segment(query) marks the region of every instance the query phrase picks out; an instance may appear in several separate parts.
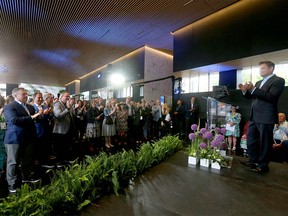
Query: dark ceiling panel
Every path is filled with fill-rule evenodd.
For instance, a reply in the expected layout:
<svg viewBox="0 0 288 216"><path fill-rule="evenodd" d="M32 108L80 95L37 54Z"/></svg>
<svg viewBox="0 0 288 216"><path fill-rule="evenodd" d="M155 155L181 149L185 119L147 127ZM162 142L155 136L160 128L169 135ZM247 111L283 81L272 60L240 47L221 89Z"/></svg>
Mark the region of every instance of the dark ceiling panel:
<svg viewBox="0 0 288 216"><path fill-rule="evenodd" d="M0 82L15 83L21 82L63 86L63 85L113 61L144 45L164 50L173 50L173 39L170 33L186 25L202 18L238 1L236 0L225 0L221 1L201 0L109 0L103 1L87 0L0 0L0 65L8 66L8 71L2 73Z"/></svg>

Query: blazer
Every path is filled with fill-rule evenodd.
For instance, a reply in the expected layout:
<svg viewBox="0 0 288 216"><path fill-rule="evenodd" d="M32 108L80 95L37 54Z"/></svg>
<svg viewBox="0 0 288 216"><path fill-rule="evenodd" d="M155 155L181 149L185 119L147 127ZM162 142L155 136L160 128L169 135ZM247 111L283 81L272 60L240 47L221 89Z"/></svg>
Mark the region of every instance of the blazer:
<svg viewBox="0 0 288 216"><path fill-rule="evenodd" d="M253 99L251 107L251 111L250 120L252 120L256 123L269 124L274 124L278 122L278 109L277 107L279 98L284 89L285 84L285 80L282 78L275 75L272 76L272 77L268 79L264 85L260 88L259 88L262 80L256 82L255 87L256 87L253 93L251 95L251 93L247 91L244 96L248 98L252 98Z"/></svg>
<svg viewBox="0 0 288 216"><path fill-rule="evenodd" d="M25 144L25 142L28 142L35 141L36 137L36 130L34 122L30 115L31 115L35 114L35 110L32 105L26 104L26 105L29 111L29 114L17 101L13 101L13 102L4 106L4 114L6 121L6 125L7 127L4 140L4 144Z"/></svg>
<svg viewBox="0 0 288 216"><path fill-rule="evenodd" d="M152 108L153 116L153 121L159 121L161 114L162 111L161 108L160 109L158 105L154 105Z"/></svg>
<svg viewBox="0 0 288 216"><path fill-rule="evenodd" d="M54 124L53 133L60 134L66 134L68 133L70 129L70 125L71 125L73 120L68 109L66 107L61 101L59 101L54 104L53 112L54 116Z"/></svg>
<svg viewBox="0 0 288 216"><path fill-rule="evenodd" d="M49 135L50 129L49 121L51 121L51 117L54 117L51 114L51 113L47 114L43 114L40 116L39 116L34 120L35 122L36 129L37 133L37 137L43 137ZM36 113L39 112L39 108L38 105L34 104L33 105ZM47 106L45 107L44 105L40 105L43 110L45 110L45 108L49 108Z"/></svg>

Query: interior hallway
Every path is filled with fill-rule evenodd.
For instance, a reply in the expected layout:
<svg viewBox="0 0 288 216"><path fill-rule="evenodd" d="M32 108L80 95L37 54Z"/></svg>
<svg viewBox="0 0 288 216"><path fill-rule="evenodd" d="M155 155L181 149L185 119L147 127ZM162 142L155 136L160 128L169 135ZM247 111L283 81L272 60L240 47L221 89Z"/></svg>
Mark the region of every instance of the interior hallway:
<svg viewBox="0 0 288 216"><path fill-rule="evenodd" d="M95 205L91 205L83 212L82 216L99 215L136 216L140 215L159 216L182 216L227 215L234 216L251 215L255 216L259 215L276 216L287 215L288 211L288 164L270 163L270 172L265 174L252 173L240 164L241 160L246 160L246 158L234 156L232 169L222 169L221 171L187 165L187 156L184 151L180 151L173 156L135 179L132 185L121 194L119 196L113 195L106 196L99 200Z"/></svg>

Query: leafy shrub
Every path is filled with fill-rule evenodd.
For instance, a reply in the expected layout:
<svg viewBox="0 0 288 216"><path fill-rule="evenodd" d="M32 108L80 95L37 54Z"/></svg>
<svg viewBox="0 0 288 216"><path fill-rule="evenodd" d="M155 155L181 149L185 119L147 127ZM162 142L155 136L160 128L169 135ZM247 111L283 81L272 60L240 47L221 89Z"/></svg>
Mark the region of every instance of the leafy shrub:
<svg viewBox="0 0 288 216"><path fill-rule="evenodd" d="M127 186L132 179L138 174L143 172L172 155L177 151L182 148L182 143L177 136L167 136L153 144L147 143L143 144L136 153L131 150L122 152L112 155L102 153L98 156L87 156L85 160L78 164L74 164L68 167L63 171L51 171L54 175L50 185L43 187L39 189L33 190L26 184L18 191L16 195L10 196L1 200L0 207L0 215L68 215L77 214L85 206L89 204L94 200L108 193L113 193L118 194L119 190Z"/></svg>

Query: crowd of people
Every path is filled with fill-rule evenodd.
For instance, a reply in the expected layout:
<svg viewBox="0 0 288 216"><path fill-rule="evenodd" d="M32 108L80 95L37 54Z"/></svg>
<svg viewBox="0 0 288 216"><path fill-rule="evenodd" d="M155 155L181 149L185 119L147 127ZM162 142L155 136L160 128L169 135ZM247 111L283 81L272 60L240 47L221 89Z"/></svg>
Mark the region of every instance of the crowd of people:
<svg viewBox="0 0 288 216"><path fill-rule="evenodd" d="M1 146L0 153L2 160L2 165L1 170L4 170L4 164L6 164L6 178L10 192L14 193L19 185L26 182L35 183L39 181L40 177L37 173L37 167L50 168L60 168L64 166L68 163L72 163L77 159L82 158L87 154L91 155L95 154L101 150L110 151L125 148L137 148L142 142L157 140L166 135L177 133L184 138L191 131L190 124L198 122L198 117L199 107L193 96L190 103L184 106L181 100L177 100L177 106L174 113L171 113L172 108L159 100L147 102L144 98L138 102L131 100L131 97L127 97L125 101L118 101L113 98L105 101L101 98L95 98L89 101L77 99L68 92L63 92L57 99L50 93L43 94L39 91L36 91L30 101L27 91L23 88L14 88L11 95L7 96L6 101L1 95L1 119L2 117L1 130L4 138Z"/></svg>
<svg viewBox="0 0 288 216"><path fill-rule="evenodd" d="M57 99L50 93L42 94L39 90L34 93L31 103L28 103L28 94L24 88L14 88L11 95L7 96L6 100L0 95L1 134L4 138L3 142L5 149L0 144L0 171L3 170L5 156L6 158L6 177L9 193L15 193L20 181L34 183L40 180L35 167L40 166L45 168L62 167L88 154L95 154L102 149L108 151L125 148L136 148L144 142L150 140L157 140L168 134L178 134L180 138L187 139L190 132L192 124L199 124L199 107L193 95L188 103L183 104L183 100L178 99L172 113L172 108L159 100L147 102L144 98L140 102L132 101L130 96L124 101L118 101L114 98L103 101L101 97L87 101L71 97L69 92L62 92ZM257 82L255 86L251 83L240 84L239 87L245 97L253 99L250 118L246 136L248 153L250 160L242 163L251 171L260 173L269 171L268 165L272 148L276 149L280 146L287 148L288 132L286 119L284 114L279 114L279 123L277 116L277 102L284 88L284 80L273 74L274 64L266 61L260 63L260 75L264 78L262 82ZM235 150L240 133L239 124L241 120L241 114L237 112L237 107L233 106L230 117L226 119L228 126L234 130L225 132L229 143L228 149ZM287 136L283 137L282 128ZM287 160L287 154L284 159Z"/></svg>

